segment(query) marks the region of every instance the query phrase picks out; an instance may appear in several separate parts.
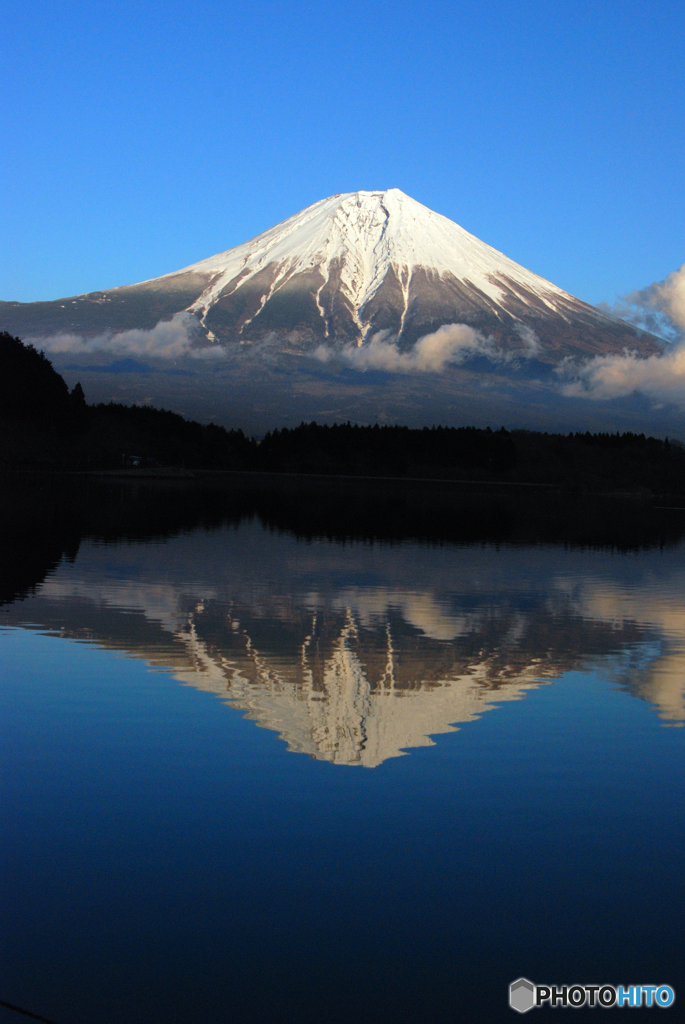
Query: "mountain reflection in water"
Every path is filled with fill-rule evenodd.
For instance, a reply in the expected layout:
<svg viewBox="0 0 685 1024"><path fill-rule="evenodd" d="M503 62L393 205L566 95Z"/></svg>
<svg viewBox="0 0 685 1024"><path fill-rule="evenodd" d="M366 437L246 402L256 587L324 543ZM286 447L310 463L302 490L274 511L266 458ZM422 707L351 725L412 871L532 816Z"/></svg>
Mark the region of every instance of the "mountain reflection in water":
<svg viewBox="0 0 685 1024"><path fill-rule="evenodd" d="M72 561L64 558L31 595L4 607L4 625L25 625L123 652L171 674L181 682L215 694L265 728L276 731L292 750L337 764L374 767L482 715L503 701L521 700L527 689L550 683L569 670L601 666L622 687L651 704L665 725L682 725L685 720L685 556L681 545L629 555L550 546L438 546L411 542L395 544L306 540L269 530L253 520L237 525L195 530L157 542L122 542L112 545L85 539Z"/></svg>

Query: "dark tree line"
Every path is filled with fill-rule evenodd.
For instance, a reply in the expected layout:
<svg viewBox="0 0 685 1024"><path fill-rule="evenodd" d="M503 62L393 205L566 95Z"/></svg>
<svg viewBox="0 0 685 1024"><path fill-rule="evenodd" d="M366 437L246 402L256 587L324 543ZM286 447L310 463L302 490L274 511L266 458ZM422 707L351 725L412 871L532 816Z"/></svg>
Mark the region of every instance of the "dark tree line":
<svg viewBox="0 0 685 1024"><path fill-rule="evenodd" d="M591 490L619 490L656 493L682 493L685 489L685 450L683 446L639 433L572 433L565 435L519 430L438 427L415 429L398 426L355 426L348 423L330 426L303 423L298 428L277 430L266 434L251 463L252 467L269 471L361 476L429 478L514 482Z"/></svg>
<svg viewBox="0 0 685 1024"><path fill-rule="evenodd" d="M325 473L352 475L410 476L470 474L474 471L498 476L510 470L516 463L516 449L511 436L504 428L494 433L491 429L438 427L415 429L402 426L358 426L348 423L329 426L303 422L298 428L277 430L267 433L259 447L257 464L265 470Z"/></svg>
<svg viewBox="0 0 685 1024"><path fill-rule="evenodd" d="M656 493L681 493L685 488L685 449L679 444L634 432L552 434L528 431L515 431L512 435L517 451L517 477L524 481L563 485L575 485L594 490L644 490Z"/></svg>

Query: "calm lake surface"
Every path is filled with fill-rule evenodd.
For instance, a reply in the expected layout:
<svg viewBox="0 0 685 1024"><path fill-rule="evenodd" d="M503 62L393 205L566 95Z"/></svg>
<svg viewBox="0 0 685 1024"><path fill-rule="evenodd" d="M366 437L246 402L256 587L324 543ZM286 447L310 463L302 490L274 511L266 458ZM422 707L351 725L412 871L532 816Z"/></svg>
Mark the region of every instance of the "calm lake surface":
<svg viewBox="0 0 685 1024"><path fill-rule="evenodd" d="M683 1019L685 872L685 545L680 538L685 512L602 509L580 537L575 512L556 529L534 495L513 506L504 499L440 498L445 531L419 524L393 493L336 492L314 523L307 490L251 498L124 486L82 491L45 484L10 500L4 528L6 581L0 613L0 694L2 725L2 998L63 1024L205 1024L240 1022L402 1024L509 1020L508 984L521 975L541 983L671 984L677 995L667 1020ZM371 507L404 525L386 536L359 512ZM531 521L547 536L539 542L525 530ZM345 527L345 496L357 511ZM2 1010L0 1021L22 1019Z"/></svg>

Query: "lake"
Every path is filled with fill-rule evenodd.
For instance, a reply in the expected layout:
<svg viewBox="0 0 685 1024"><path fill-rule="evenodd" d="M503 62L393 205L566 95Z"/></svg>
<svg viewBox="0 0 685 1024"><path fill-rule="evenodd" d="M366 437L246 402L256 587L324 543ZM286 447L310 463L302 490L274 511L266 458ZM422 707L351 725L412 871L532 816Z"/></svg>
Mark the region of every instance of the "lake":
<svg viewBox="0 0 685 1024"><path fill-rule="evenodd" d="M272 481L161 483L6 479L0 624L2 728L2 999L62 1024L196 1024L255 1022L402 1024L508 1020L508 983L522 975L539 984L670 984L677 998L666 1019L676 1020L685 994L682 939L685 902L685 511L636 500L603 504L582 495L476 492L438 484L409 495L407 483ZM0 1009L0 1021L22 1019Z"/></svg>

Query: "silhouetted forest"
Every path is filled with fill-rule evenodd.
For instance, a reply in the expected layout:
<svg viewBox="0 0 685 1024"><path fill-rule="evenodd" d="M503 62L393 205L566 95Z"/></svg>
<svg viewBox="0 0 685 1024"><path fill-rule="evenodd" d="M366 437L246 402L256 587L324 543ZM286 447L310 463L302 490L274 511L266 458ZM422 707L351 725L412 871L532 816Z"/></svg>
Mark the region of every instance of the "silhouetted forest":
<svg viewBox="0 0 685 1024"><path fill-rule="evenodd" d="M190 421L175 413L146 406L127 406L115 403L88 406L79 383L71 391L43 354L6 333L0 335L0 420L2 428L0 468L15 469L153 473L165 467L193 472L234 471L523 483L600 492L622 491L656 494L685 492L685 448L680 444L636 433L572 433L567 435L518 430L438 426L420 429L397 426L320 425L313 423L271 431L261 440L246 437L242 431Z"/></svg>
<svg viewBox="0 0 685 1024"><path fill-rule="evenodd" d="M349 424L322 426L312 423L292 429L276 430L266 435L251 466L277 472L288 472L514 482L598 490L643 490L653 493L681 493L685 488L685 449L668 441L633 433L574 433L565 435L519 430L437 427L418 429L396 426L354 426Z"/></svg>

